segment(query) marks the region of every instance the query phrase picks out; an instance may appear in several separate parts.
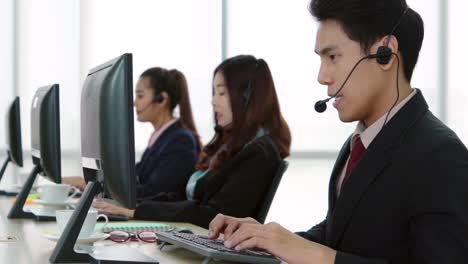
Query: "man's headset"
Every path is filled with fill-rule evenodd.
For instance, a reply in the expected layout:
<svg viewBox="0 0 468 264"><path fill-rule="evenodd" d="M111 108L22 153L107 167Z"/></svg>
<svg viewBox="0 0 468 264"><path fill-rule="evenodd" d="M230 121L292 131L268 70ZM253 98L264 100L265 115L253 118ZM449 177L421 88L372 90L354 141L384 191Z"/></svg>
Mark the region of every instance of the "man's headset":
<svg viewBox="0 0 468 264"><path fill-rule="evenodd" d="M388 64L392 56L395 55L397 62L397 78L396 82L397 92L397 97L394 104L393 104L388 113L384 122L384 126L387 120L388 115L394 107L398 101L399 97L399 89L398 85L399 73L399 69L400 61L398 55L395 53L388 47L389 43L389 39L387 38L385 45L379 47L376 53L365 56L358 60L349 73L345 80L337 91L334 95L326 99L317 101L314 107L317 112L320 113L324 112L327 108L326 103L330 100L336 97L341 91L344 87L347 82L354 71L361 62L367 59L376 59L377 63L384 65ZM401 22L403 18L410 7L406 7L406 8L396 23L388 36L389 37L392 35Z"/></svg>

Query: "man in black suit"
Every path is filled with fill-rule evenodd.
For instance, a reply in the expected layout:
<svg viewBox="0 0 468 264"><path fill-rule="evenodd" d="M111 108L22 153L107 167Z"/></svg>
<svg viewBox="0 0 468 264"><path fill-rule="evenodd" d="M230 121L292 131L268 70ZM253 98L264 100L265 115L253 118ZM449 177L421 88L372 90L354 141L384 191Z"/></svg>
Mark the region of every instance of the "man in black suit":
<svg viewBox="0 0 468 264"><path fill-rule="evenodd" d="M260 225L252 219L219 215L210 223L210 237L215 238L223 231L226 246L238 249L251 248L262 248L290 263L468 263L468 150L455 134L431 113L420 90L412 88L410 82L423 40L423 22L419 15L401 0L312 0L310 10L320 23L316 41L316 51L322 60L318 79L321 84L328 86L328 95L335 98L334 105L342 122L358 121L357 128L344 144L333 169L329 186L329 209L325 220L307 231L295 234L275 223ZM319 110L323 110L324 103L319 103Z"/></svg>

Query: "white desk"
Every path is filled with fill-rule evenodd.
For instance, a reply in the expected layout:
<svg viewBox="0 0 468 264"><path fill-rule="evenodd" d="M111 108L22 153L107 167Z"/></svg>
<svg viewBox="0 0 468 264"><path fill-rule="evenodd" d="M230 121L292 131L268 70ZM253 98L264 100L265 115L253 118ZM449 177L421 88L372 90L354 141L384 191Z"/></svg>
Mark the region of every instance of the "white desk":
<svg viewBox="0 0 468 264"><path fill-rule="evenodd" d="M18 237L18 241L12 242L0 242L0 263L31 264L44 264L49 263L49 258L55 246L55 242L50 241L42 236L43 230L52 230L56 229L55 222L39 222L29 219L8 219L7 216L12 204L12 198L8 197L0 196L0 239L9 236ZM159 250L156 243L134 242L116 243L108 240L96 242L94 246L99 247L103 246L114 247L117 251L119 247L130 247L135 248L163 264L180 263L202 263L203 257L183 249L166 247L163 252ZM196 233L206 234L208 230L190 224L180 223L167 223L174 226L182 226L191 228ZM216 261L211 263L230 263Z"/></svg>

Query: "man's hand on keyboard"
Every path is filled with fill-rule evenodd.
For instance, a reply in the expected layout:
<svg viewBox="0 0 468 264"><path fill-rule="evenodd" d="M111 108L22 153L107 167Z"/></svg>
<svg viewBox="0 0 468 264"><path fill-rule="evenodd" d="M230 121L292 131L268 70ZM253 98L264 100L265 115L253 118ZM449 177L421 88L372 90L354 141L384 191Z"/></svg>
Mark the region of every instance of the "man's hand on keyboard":
<svg viewBox="0 0 468 264"><path fill-rule="evenodd" d="M289 263L334 263L336 252L332 249L317 243L309 241L291 232L277 223L260 224L256 221L250 218L235 218L222 215L218 215L210 224L210 229L209 238L216 238L222 231L231 233L225 238L224 245L228 248L234 248L235 250L254 249L259 249L264 250L281 259Z"/></svg>

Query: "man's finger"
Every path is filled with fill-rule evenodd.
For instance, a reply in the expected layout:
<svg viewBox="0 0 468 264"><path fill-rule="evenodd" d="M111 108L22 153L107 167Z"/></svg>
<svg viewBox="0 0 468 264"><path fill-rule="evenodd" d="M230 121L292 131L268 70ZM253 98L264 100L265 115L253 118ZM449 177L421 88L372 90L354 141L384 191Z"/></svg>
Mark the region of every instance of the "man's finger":
<svg viewBox="0 0 468 264"><path fill-rule="evenodd" d="M222 214L217 214L214 219L210 222L209 226L209 230L208 237L211 239L215 239L219 237L219 233L220 233L226 224L225 222L227 218L227 217Z"/></svg>

